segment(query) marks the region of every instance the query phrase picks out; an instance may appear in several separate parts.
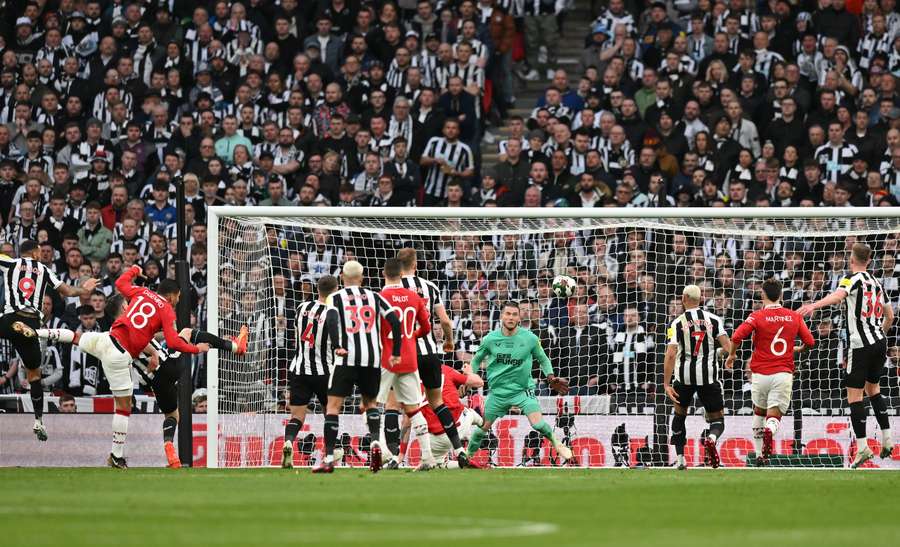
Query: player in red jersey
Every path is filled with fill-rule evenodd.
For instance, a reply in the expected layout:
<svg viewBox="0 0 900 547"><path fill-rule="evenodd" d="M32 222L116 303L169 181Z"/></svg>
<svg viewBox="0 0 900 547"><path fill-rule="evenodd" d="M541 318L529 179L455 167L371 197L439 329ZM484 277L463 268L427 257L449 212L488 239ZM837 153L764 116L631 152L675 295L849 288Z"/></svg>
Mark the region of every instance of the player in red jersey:
<svg viewBox="0 0 900 547"><path fill-rule="evenodd" d="M483 423L483 419L475 410L465 407L460 399L459 388L464 387L468 389L477 389L484 385L482 378L473 372L469 364L465 364L461 372L443 364L441 370L443 379L442 394L443 402L452 414L461 440L468 441L473 426L480 427ZM447 457L453 448L451 441L447 435L441 422L438 417L430 406L426 406L422 412L427 422L430 435L431 453L439 467L454 468L459 467L458 462L452 461Z"/></svg>
<svg viewBox="0 0 900 547"><path fill-rule="evenodd" d="M82 350L100 360L115 400L115 413L113 417L113 445L107 462L111 467L128 468L124 455L124 448L132 402L133 381L131 375L131 361L143 352L158 331L162 330L169 350L187 353L208 352L210 345L203 342L194 345L179 337L175 323L176 319L174 307L179 300L181 289L174 280L166 279L159 283L158 293L145 288L133 285L133 280L143 272L139 266L134 266L122 273L115 283L116 289L130 302L125 314L116 319L108 333L94 332L78 333L68 329L37 329L38 336L53 342L74 343ZM158 367L158 362L152 364Z"/></svg>
<svg viewBox="0 0 900 547"><path fill-rule="evenodd" d="M401 330L401 340L400 361L395 365L391 358L395 341L388 328L382 329L382 373L377 403L386 404L392 389L397 400L410 420L410 424L420 442L423 453L423 461L417 470L427 470L434 467L428 435L428 425L421 411L425 405L421 390L421 383L418 371L418 362L416 340L431 331L431 319L425 306L424 300L412 290L404 288L401 283L401 263L397 260L392 258L386 260L384 268L385 286L381 294L395 310L400 320Z"/></svg>
<svg viewBox="0 0 900 547"><path fill-rule="evenodd" d="M773 438L779 427L781 418L790 405L794 370L794 354L804 352L815 346L815 340L800 314L781 305L782 283L772 277L762 284L762 308L752 313L733 333L731 349L725 364L726 369L733 369L736 352L742 341L752 334L753 351L750 363L751 377L751 395L754 407L753 434L758 464L766 464L772 452ZM794 341L799 336L802 342L801 346L794 346Z"/></svg>

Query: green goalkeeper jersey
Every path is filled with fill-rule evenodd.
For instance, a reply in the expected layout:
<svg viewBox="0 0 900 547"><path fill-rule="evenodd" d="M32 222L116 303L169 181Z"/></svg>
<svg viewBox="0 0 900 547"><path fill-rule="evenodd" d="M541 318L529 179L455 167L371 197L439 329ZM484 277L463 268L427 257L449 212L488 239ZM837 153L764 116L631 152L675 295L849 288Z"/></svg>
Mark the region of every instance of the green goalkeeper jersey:
<svg viewBox="0 0 900 547"><path fill-rule="evenodd" d="M487 380L491 393L499 397L512 396L534 388L535 382L532 376L532 361L536 358L545 376L554 373L550 361L541 346L539 338L529 330L520 327L511 335L505 336L500 329L492 331L484 337L472 362L473 370L478 370L482 363L486 359Z"/></svg>

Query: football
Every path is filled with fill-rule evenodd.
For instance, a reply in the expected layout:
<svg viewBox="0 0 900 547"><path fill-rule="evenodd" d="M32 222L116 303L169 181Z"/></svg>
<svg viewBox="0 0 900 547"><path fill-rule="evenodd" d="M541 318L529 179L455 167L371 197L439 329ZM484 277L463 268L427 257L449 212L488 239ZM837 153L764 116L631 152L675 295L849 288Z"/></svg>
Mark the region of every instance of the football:
<svg viewBox="0 0 900 547"><path fill-rule="evenodd" d="M558 275L553 280L551 287L551 289L556 296L560 298L569 298L574 294L576 286L576 281L571 277L564 275Z"/></svg>

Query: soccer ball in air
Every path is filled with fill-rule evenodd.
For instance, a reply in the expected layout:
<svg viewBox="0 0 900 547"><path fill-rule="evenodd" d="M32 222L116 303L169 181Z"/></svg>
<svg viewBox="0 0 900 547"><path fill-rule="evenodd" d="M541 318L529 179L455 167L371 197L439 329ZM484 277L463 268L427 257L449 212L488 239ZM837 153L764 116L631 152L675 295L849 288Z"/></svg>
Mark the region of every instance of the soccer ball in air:
<svg viewBox="0 0 900 547"><path fill-rule="evenodd" d="M554 294L555 295L560 298L568 298L574 295L576 286L576 281L571 277L564 275L558 275L552 280L551 289Z"/></svg>

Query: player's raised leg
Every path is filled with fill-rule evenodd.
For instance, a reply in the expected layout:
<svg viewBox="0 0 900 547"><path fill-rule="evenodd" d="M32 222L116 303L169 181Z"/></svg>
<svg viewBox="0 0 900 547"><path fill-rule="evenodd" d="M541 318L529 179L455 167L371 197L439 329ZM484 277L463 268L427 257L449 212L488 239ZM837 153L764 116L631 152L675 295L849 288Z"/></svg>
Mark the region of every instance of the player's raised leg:
<svg viewBox="0 0 900 547"><path fill-rule="evenodd" d="M233 352L238 355L242 355L246 353L249 339L249 330L247 325L243 325L240 329L239 334L228 339L221 338L208 332L196 329L182 329L182 336L193 344L206 343L216 349Z"/></svg>

